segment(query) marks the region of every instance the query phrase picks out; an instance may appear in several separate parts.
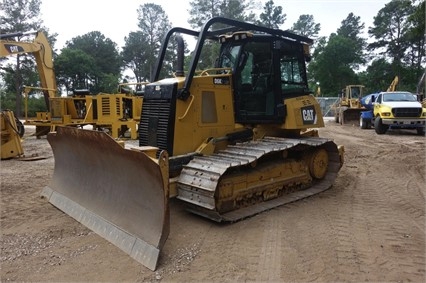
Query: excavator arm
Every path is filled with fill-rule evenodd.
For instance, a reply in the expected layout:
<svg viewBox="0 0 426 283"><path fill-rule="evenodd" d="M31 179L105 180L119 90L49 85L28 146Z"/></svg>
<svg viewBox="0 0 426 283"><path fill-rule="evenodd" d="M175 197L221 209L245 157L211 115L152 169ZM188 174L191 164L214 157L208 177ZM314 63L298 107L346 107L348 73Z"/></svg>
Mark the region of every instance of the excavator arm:
<svg viewBox="0 0 426 283"><path fill-rule="evenodd" d="M397 76L395 76L393 80L387 89L388 93L390 91L396 91L396 88L399 82L399 77Z"/></svg>
<svg viewBox="0 0 426 283"><path fill-rule="evenodd" d="M39 31L38 32L20 33L4 34L0 35L0 57L5 57L13 55L32 54L35 58L40 79L41 87L45 90L43 91L47 109L49 109L49 98L54 97L57 89L56 80L53 64L53 51L47 39L46 35L43 32ZM35 39L31 42L19 41L15 41L14 38L21 36L31 35L29 34L35 34Z"/></svg>

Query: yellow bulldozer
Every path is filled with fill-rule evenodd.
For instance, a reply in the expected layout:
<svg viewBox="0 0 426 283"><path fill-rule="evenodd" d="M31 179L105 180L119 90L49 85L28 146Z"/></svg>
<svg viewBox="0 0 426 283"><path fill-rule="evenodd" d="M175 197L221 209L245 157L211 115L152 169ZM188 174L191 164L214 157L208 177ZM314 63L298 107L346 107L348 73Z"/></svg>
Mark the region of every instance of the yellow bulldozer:
<svg viewBox="0 0 426 283"><path fill-rule="evenodd" d="M313 40L288 32L215 16L207 21L200 31L174 27L165 35L158 59L153 82L146 85L139 128L139 146L131 148L118 143L104 132L57 126L57 131L47 136L55 157L55 167L51 182L42 190L42 194L49 202L114 244L151 270L155 270L160 252L169 234L170 215L169 198L175 197L184 203L189 211L218 222L234 222L281 205L314 195L328 189L332 186L343 163L344 147L336 145L330 138L321 138L315 128L324 127L320 106L308 88L306 61L310 60L309 48ZM174 37L178 43L178 57L176 71L171 78L159 78L167 48ZM204 46L219 43L216 65L202 71L197 68ZM184 72L183 36L197 37L197 41L187 72Z"/></svg>
<svg viewBox="0 0 426 283"><path fill-rule="evenodd" d="M361 99L363 96L365 87L362 85L348 85L340 92L339 99L334 107L334 114L335 122L340 124L355 123L359 124L359 119L361 112L366 110L361 104Z"/></svg>

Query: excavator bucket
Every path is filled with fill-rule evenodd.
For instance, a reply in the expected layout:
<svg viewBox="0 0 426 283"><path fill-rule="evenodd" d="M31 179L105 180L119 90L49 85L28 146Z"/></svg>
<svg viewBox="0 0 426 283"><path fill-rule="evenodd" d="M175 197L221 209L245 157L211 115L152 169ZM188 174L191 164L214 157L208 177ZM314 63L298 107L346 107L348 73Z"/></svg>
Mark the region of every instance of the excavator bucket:
<svg viewBox="0 0 426 283"><path fill-rule="evenodd" d="M41 194L52 204L81 223L118 247L133 258L152 270L156 270L159 254L169 234L168 175L168 157L166 152L161 152L158 159L150 157L140 150L126 149L121 146L113 139L103 132L65 127L58 127L56 132L49 133L47 138L52 148L55 160L55 167L51 183L43 189Z"/></svg>

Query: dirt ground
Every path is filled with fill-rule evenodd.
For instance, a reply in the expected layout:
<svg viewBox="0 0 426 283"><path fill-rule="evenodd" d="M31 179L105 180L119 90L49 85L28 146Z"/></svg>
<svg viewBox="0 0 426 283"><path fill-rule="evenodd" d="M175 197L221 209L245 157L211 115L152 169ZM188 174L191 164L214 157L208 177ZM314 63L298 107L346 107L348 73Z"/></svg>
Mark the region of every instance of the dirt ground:
<svg viewBox="0 0 426 283"><path fill-rule="evenodd" d="M375 134L374 130L361 130L358 126L340 125L328 120L325 128L320 130L320 136L334 139L336 143L344 145L346 150L345 161L334 186L321 194L268 211L236 223L224 225L187 213L176 199L171 201L171 232L160 257L157 270L153 272L138 263L114 246L57 209L40 197L41 189L49 183L55 162L46 138L37 139L31 135L35 129L27 128L23 143L26 156L37 154L48 158L36 161L1 160L1 282L15 281L132 282L365 282L425 282L425 214L426 138L411 131L392 131L380 136Z"/></svg>

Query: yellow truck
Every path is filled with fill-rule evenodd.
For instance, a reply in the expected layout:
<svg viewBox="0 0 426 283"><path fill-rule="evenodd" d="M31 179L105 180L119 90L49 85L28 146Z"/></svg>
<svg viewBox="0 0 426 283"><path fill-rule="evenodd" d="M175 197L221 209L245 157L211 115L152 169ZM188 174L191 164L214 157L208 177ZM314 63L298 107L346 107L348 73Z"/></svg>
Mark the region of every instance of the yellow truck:
<svg viewBox="0 0 426 283"><path fill-rule="evenodd" d="M370 128L372 124L377 134L385 134L388 129L411 129L416 130L419 135L425 135L426 110L417 99L416 95L410 92L402 91L387 91L368 95L361 101L367 110L362 112L360 118L360 127L363 129Z"/></svg>

